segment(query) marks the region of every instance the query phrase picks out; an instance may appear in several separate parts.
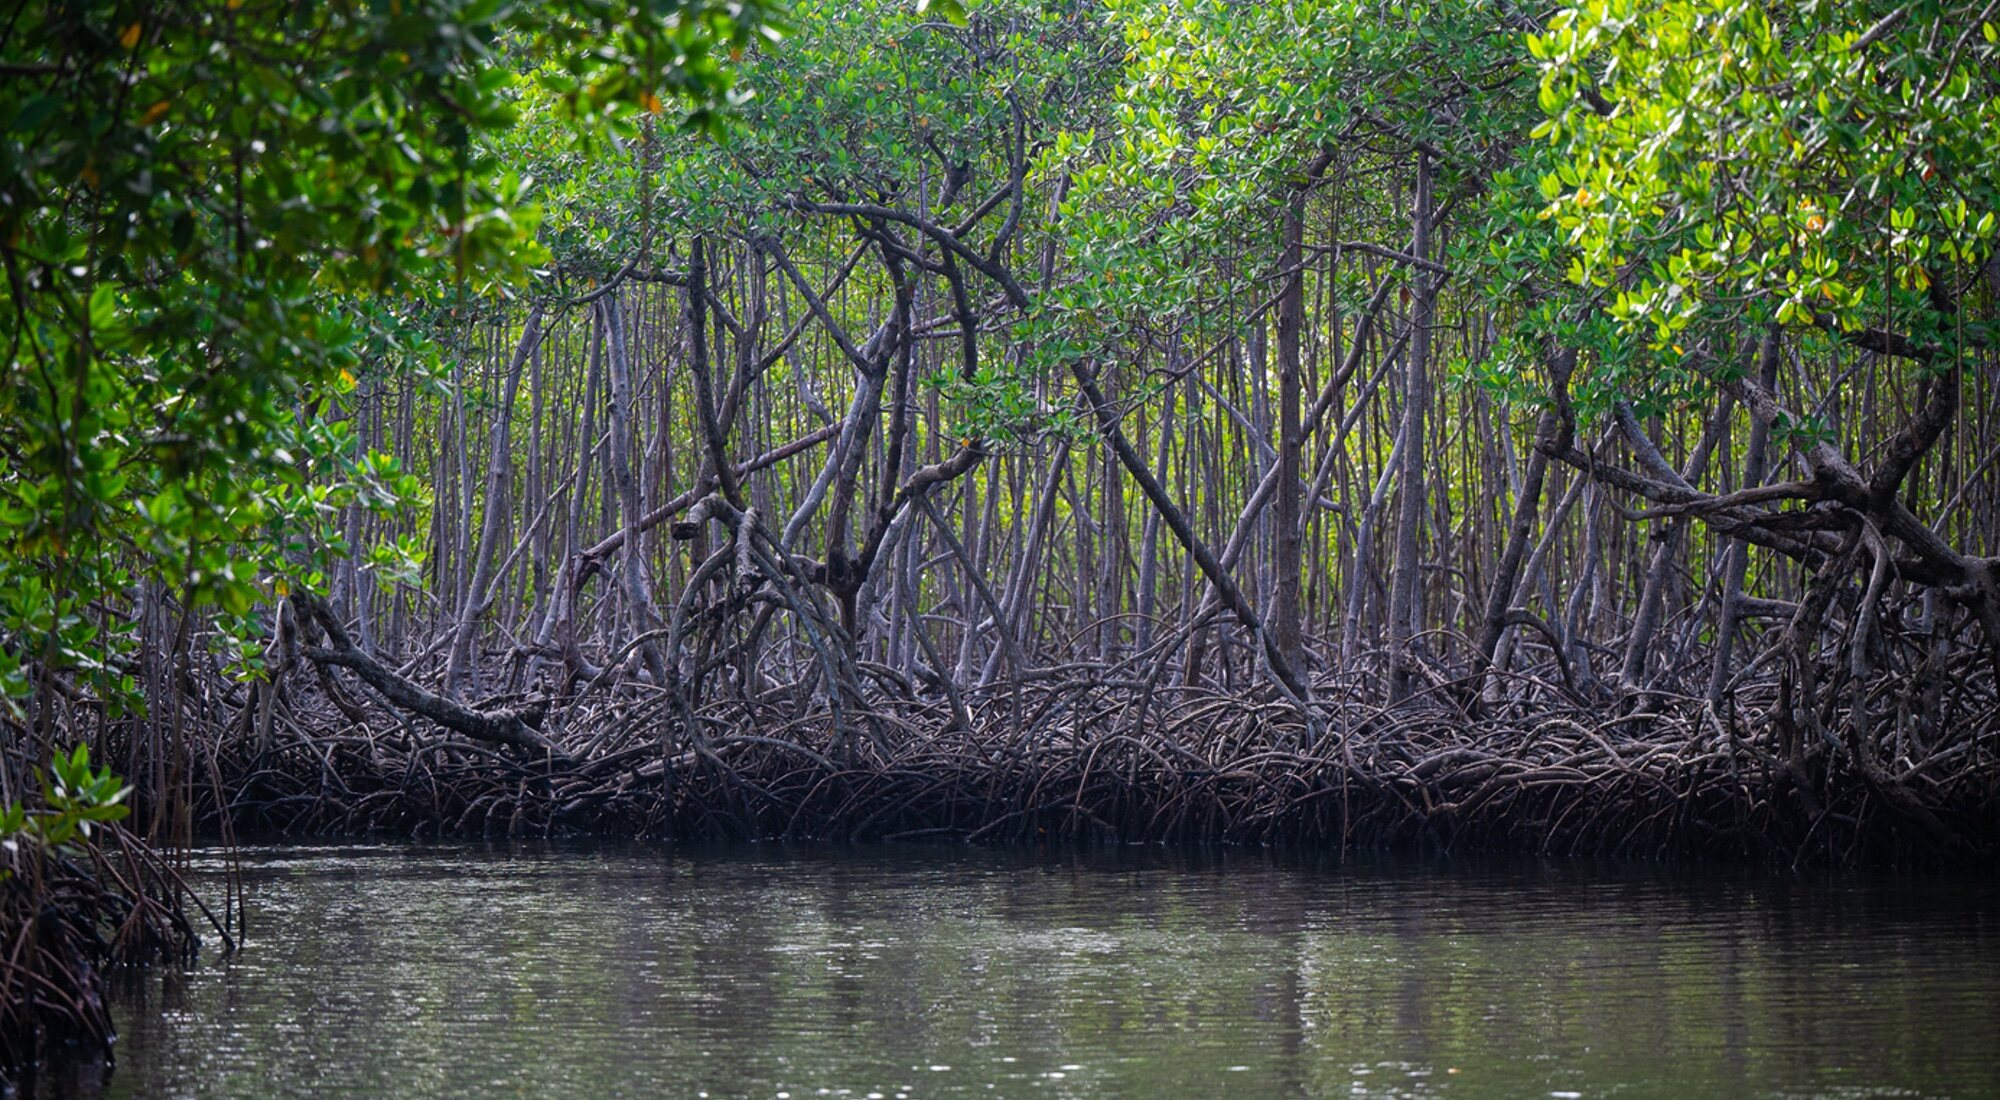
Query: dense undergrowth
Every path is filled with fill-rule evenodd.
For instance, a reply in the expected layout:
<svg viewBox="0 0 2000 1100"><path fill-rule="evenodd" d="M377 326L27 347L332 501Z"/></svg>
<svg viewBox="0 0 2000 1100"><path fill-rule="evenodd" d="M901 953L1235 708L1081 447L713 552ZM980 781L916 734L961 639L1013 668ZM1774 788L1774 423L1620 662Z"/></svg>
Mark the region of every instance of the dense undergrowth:
<svg viewBox="0 0 2000 1100"><path fill-rule="evenodd" d="M54 1055L104 1057L116 1035L105 997L108 973L117 968L159 962L191 963L203 944L190 910L207 920L225 952L234 948L227 909L219 922L188 889L168 855L122 826L129 789L107 768L94 768L81 745L71 753L56 755L30 806L16 801L0 813L0 1085Z"/></svg>
<svg viewBox="0 0 2000 1100"><path fill-rule="evenodd" d="M1101 669L1071 668L962 697L967 724L945 702L884 694L840 717L792 717L786 692L709 702L698 708L644 688L533 700L528 708L549 748L513 749L432 737L387 711L301 689L263 742L241 739L214 747L228 806L205 802L200 811L244 828L296 835L527 836L589 834L677 839L751 838L1037 840L1256 844L1338 851L1391 847L1446 851L1509 849L1632 857L1714 857L1790 865L1975 863L2000 852L2000 709L1976 664L1944 682L1905 675L1856 685L1885 716L1862 734L1788 731L1771 719L1776 686L1746 688L1718 713L1705 700L1663 692L1622 708L1534 681L1535 701L1471 713L1457 683L1429 683L1423 706L1382 707L1377 677L1317 684L1310 726L1288 702L1149 680L1137 661ZM1843 729L1847 706L1835 705L1821 729Z"/></svg>

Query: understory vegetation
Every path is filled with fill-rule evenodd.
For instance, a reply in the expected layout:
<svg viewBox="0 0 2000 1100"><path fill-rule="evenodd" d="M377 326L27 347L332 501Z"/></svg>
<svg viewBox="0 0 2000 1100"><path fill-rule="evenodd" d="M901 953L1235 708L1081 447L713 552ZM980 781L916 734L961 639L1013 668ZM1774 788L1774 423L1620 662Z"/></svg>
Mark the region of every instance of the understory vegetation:
<svg viewBox="0 0 2000 1100"><path fill-rule="evenodd" d="M1792 860L1965 859L1994 851L2000 790L1999 34L1990 5L1849 0L1394 4L1362 0L859 0L352 4L76 2L22 9L0 25L0 310L8 318L0 390L0 803L46 806L35 772L82 746L133 786L117 843L179 846L208 831L1171 839L1720 853ZM171 877L120 887L167 906L141 954L191 949ZM45 894L89 860L37 855Z"/></svg>

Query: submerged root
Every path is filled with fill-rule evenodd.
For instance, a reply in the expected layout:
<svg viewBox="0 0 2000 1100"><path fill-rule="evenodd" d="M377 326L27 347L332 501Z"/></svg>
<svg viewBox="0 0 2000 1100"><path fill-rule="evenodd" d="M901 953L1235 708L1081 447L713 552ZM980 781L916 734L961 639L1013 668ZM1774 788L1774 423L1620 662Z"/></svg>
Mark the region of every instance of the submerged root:
<svg viewBox="0 0 2000 1100"><path fill-rule="evenodd" d="M53 850L25 840L0 855L0 1082L31 1069L49 1054L63 1049L90 1056L109 1055L114 1033L103 995L107 969L162 961L187 962L199 951L200 941L185 905L192 899L176 870L157 851L116 825L100 829L92 840L75 840Z"/></svg>

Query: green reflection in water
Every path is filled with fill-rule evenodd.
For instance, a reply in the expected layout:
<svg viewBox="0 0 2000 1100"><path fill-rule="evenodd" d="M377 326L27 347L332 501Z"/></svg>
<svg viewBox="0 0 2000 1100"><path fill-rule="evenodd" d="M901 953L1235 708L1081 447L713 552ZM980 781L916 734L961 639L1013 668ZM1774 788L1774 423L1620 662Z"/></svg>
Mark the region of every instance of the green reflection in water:
<svg viewBox="0 0 2000 1100"><path fill-rule="evenodd" d="M256 849L246 859L253 897L251 946L234 959L130 980L120 994L120 1065L108 1076L77 1067L43 1081L43 1094L125 1097L791 1096L1490 1097L2000 1096L2000 883L1773 877L1537 864L1308 866L1247 853L1168 856L1151 850L1059 855L937 849L503 849L382 848Z"/></svg>

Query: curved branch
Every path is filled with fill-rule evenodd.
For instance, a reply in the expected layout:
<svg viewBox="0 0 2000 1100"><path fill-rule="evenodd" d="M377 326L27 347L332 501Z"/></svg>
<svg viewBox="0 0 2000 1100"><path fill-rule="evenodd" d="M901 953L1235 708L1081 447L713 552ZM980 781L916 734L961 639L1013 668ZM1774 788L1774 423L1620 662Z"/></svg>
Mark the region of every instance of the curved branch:
<svg viewBox="0 0 2000 1100"><path fill-rule="evenodd" d="M550 753L557 756L567 755L532 727L542 719L539 709L480 711L432 693L385 666L356 647L338 617L322 599L312 594L298 593L292 596L293 605L324 630L331 648L308 647L302 651L314 664L347 667L393 706L478 741Z"/></svg>

